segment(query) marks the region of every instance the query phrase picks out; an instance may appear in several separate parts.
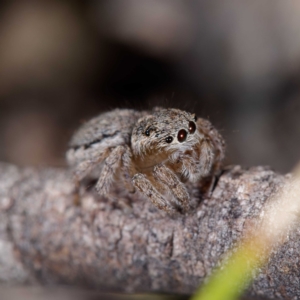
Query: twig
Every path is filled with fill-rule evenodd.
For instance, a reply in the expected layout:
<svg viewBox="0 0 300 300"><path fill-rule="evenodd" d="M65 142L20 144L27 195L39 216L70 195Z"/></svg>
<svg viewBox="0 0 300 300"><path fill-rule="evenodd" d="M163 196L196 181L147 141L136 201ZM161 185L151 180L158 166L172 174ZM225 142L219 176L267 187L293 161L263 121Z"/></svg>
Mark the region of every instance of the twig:
<svg viewBox="0 0 300 300"><path fill-rule="evenodd" d="M114 191L115 203L99 198L92 187L82 185L78 193L69 174L66 170L21 168L6 164L0 164L0 278L1 282L18 283L67 284L115 291L138 292L164 292L191 294L207 277L229 249L233 249L239 239L247 232L255 230L267 199L283 185L285 177L277 174L268 168L260 167L244 170L237 166L226 168L209 198L201 199L198 186L189 186L193 207L187 215L170 216L156 208L138 194L127 195L121 188ZM300 253L299 240L300 230L289 233L288 240L280 248L274 250L267 266L260 270L256 280L249 290L249 294L270 297L300 297L299 282L300 278L299 257Z"/></svg>

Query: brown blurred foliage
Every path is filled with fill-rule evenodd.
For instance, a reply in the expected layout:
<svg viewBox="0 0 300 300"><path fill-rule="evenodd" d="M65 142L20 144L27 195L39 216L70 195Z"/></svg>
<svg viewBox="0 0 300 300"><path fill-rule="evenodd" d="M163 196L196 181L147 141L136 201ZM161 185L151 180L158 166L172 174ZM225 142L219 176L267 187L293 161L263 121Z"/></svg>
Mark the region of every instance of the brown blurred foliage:
<svg viewBox="0 0 300 300"><path fill-rule="evenodd" d="M299 1L265 1L257 0L237 1L205 0L201 1L155 0L52 1L48 0L11 1L0 4L0 142L0 159L24 165L64 165L64 154L70 135L81 122L102 111L117 107L147 108L154 105L178 107L195 112L201 116L210 118L223 133L228 143L227 162L248 165L270 165L279 171L288 172L299 158L300 137L299 133L300 87L300 5Z"/></svg>

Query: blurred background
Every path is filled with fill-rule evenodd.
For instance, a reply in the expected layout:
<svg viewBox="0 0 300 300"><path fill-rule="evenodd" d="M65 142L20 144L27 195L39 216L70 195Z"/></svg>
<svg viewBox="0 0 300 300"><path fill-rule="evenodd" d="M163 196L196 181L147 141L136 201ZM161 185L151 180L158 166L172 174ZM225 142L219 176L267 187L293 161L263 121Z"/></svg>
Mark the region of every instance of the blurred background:
<svg viewBox="0 0 300 300"><path fill-rule="evenodd" d="M45 0L1 1L0 8L0 160L23 165L50 166L65 166L64 154L71 135L82 122L104 111L119 107L141 109L148 109L156 105L168 107L178 107L195 113L199 116L210 119L225 137L227 144L227 163L246 166L267 165L280 172L288 172L300 158L300 2L296 0L249 0L245 1L201 0L107 0L65 1Z"/></svg>

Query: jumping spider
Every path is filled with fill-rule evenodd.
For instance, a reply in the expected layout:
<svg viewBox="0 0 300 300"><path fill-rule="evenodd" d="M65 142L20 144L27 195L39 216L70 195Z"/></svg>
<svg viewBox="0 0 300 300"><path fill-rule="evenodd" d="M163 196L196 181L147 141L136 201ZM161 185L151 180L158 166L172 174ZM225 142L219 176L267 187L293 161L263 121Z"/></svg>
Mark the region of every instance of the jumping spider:
<svg viewBox="0 0 300 300"><path fill-rule="evenodd" d="M189 205L189 194L184 183L198 181L208 176L214 176L219 172L224 155L224 142L222 137L209 121L197 117L193 114L177 109L168 109L156 108L151 112L144 111L140 112L128 109L117 109L101 114L84 124L73 136L70 143L70 148L66 154L69 165L74 168L76 181L79 181L97 169L98 180L96 186L97 193L108 197L111 185L115 182L123 182L128 191L134 192L136 188L153 203L157 208L170 212L176 208L180 210L187 210Z"/></svg>

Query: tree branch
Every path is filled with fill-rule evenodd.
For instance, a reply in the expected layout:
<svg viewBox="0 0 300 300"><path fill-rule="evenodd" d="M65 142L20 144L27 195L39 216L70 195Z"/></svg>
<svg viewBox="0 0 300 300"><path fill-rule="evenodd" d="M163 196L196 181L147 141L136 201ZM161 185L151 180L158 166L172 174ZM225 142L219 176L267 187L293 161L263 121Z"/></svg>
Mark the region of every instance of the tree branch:
<svg viewBox="0 0 300 300"><path fill-rule="evenodd" d="M108 290L134 292L154 292L154 291L191 294L207 277L214 267L218 265L226 252L236 245L237 241L247 232L256 229L257 219L263 211L266 200L283 184L285 177L265 167L259 167L243 170L238 166L228 167L221 176L210 198L201 199L198 186L189 186L193 209L185 215L171 216L157 209L137 193L129 195L121 189L114 190L115 202L99 198L91 185L83 186L77 191L69 173L61 169L48 169L18 168L12 165L1 163L0 168L0 282L19 283L65 284L85 286ZM299 259L300 253L300 230L289 234L288 240L279 248L274 250L267 266L258 272L257 278L249 290L249 294L270 297L300 297L299 283L300 277Z"/></svg>

